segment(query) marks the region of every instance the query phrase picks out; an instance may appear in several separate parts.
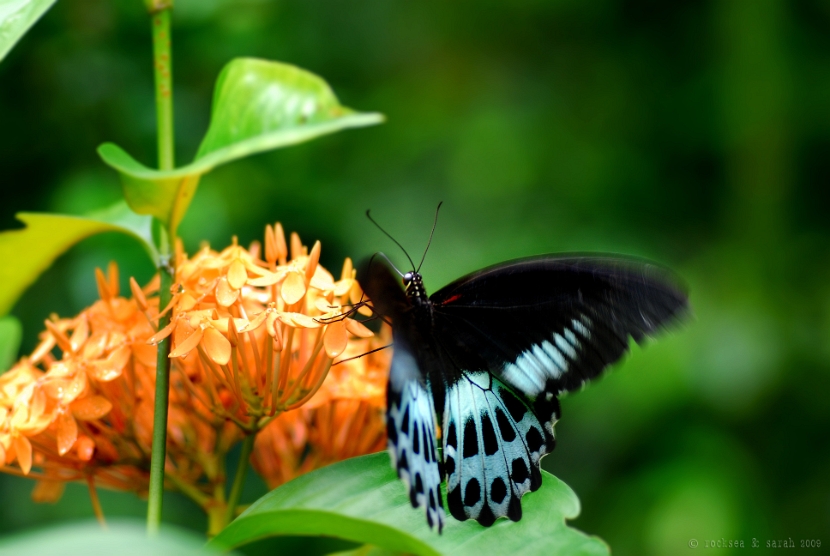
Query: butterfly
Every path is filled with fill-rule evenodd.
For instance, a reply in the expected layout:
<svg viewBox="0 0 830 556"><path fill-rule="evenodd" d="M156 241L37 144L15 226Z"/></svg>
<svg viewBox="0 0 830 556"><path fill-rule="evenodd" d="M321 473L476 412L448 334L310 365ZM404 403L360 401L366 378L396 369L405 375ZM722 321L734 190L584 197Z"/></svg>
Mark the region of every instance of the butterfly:
<svg viewBox="0 0 830 556"><path fill-rule="evenodd" d="M392 464L406 486L413 508L423 507L429 527L443 529L445 514L440 485L445 477L449 513L459 520L474 519L486 527L502 516L516 522L522 517L521 497L541 486L540 459L555 448L554 426L560 416L559 395L580 388L627 352L630 338L640 342L679 317L689 308L685 289L670 272L650 262L599 254L551 254L509 261L468 274L428 296L418 267L397 278L386 264L375 258L361 268L357 277L375 313L392 323L394 349L387 389L387 434Z"/></svg>

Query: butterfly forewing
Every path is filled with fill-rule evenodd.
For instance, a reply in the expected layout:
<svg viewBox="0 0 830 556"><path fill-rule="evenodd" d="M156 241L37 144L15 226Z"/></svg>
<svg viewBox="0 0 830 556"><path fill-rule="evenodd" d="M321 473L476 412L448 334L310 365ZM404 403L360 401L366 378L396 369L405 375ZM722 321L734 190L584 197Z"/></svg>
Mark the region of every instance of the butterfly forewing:
<svg viewBox="0 0 830 556"><path fill-rule="evenodd" d="M454 338L455 349L467 368L489 370L525 395L535 397L548 393L558 394L578 388L621 357L628 348L630 336L639 341L657 330L686 308L686 296L673 278L665 271L653 265L624 259L604 257L536 257L507 263L483 270L461 279L437 292L430 298L434 305L434 329L437 336Z"/></svg>

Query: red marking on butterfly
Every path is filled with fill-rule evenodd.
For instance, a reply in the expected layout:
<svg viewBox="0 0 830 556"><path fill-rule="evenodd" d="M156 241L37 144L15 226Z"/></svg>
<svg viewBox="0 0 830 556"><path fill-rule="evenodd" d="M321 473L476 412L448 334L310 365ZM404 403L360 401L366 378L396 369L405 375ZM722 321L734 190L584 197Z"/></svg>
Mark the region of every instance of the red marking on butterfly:
<svg viewBox="0 0 830 556"><path fill-rule="evenodd" d="M461 294L455 294L448 299L441 303L444 305L454 302L461 298Z"/></svg>

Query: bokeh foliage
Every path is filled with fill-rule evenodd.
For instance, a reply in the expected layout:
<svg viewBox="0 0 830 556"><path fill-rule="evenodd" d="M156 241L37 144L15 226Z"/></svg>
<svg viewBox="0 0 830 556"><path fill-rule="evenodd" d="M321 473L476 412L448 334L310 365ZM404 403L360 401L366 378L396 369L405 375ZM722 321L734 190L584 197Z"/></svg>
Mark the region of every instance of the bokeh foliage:
<svg viewBox="0 0 830 556"><path fill-rule="evenodd" d="M543 464L576 491L583 505L576 526L607 541L616 554L669 554L685 550L689 539L819 538L830 529L830 410L830 214L825 193L830 172L830 4L819 0L726 0L703 2L524 0L516 2L394 2L375 0L349 4L323 0L177 0L174 22L174 77L179 160L192 160L208 126L213 81L231 57L253 56L290 62L326 77L344 104L386 113L388 124L237 162L205 176L180 231L191 252L204 239L221 248L236 234L244 244L260 236L264 223L279 220L308 240L323 241L322 264L384 250L401 262L404 258L361 216L367 207L415 255L423 248L437 201L446 201L436 237L423 269L430 292L468 270L509 258L551 251L600 250L648 256L674 268L689 281L695 318L686 327L640 350L604 379L564 401L557 449ZM94 148L113 140L147 166L155 165L155 123L146 13L138 0L58 2L0 65L0 124L0 173L2 230L19 226L12 215L19 211L87 212L119 200L117 174L101 165ZM123 275L146 281L154 270L139 245L112 233L90 239L60 259L11 311L24 323L24 352L30 350L48 313L73 314L96 298L93 270L116 253ZM84 488L72 488L57 506L32 505L29 482L0 475L0 532L92 515ZM170 496L164 520L204 530L198 509ZM128 495L101 493L106 515L143 515L144 505ZM265 488L252 481L246 498L253 501Z"/></svg>

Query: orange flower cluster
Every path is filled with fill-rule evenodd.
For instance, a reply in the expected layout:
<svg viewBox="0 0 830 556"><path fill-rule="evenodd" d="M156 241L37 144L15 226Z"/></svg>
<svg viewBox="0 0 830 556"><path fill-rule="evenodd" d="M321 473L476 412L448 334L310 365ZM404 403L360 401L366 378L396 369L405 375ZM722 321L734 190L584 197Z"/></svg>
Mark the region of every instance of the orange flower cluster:
<svg viewBox="0 0 830 556"><path fill-rule="evenodd" d="M332 367L333 359L355 357L382 346L389 330L376 337L344 309L362 298L348 258L338 281L319 264L320 243L308 251L295 233L291 235L290 254L280 225L266 227L264 257L257 242L247 250L235 244L218 253L205 247L189 259L178 247L172 300L161 314L170 313L170 324L159 331L158 276L143 290L131 279L132 299L119 297L117 269L113 264L107 277L97 271L100 300L73 319L49 319L37 350L0 377L0 463L3 471L32 475L47 481L39 489L40 499L56 498L64 481L81 479L118 489L146 492L150 457L157 344L168 336L172 339L166 476L169 482L204 505L218 482L224 482L224 458L231 446L247 435L261 433L252 458L269 483L275 485L305 470L383 447L383 395L390 355L381 351ZM276 442L276 438L292 438L290 444Z"/></svg>

